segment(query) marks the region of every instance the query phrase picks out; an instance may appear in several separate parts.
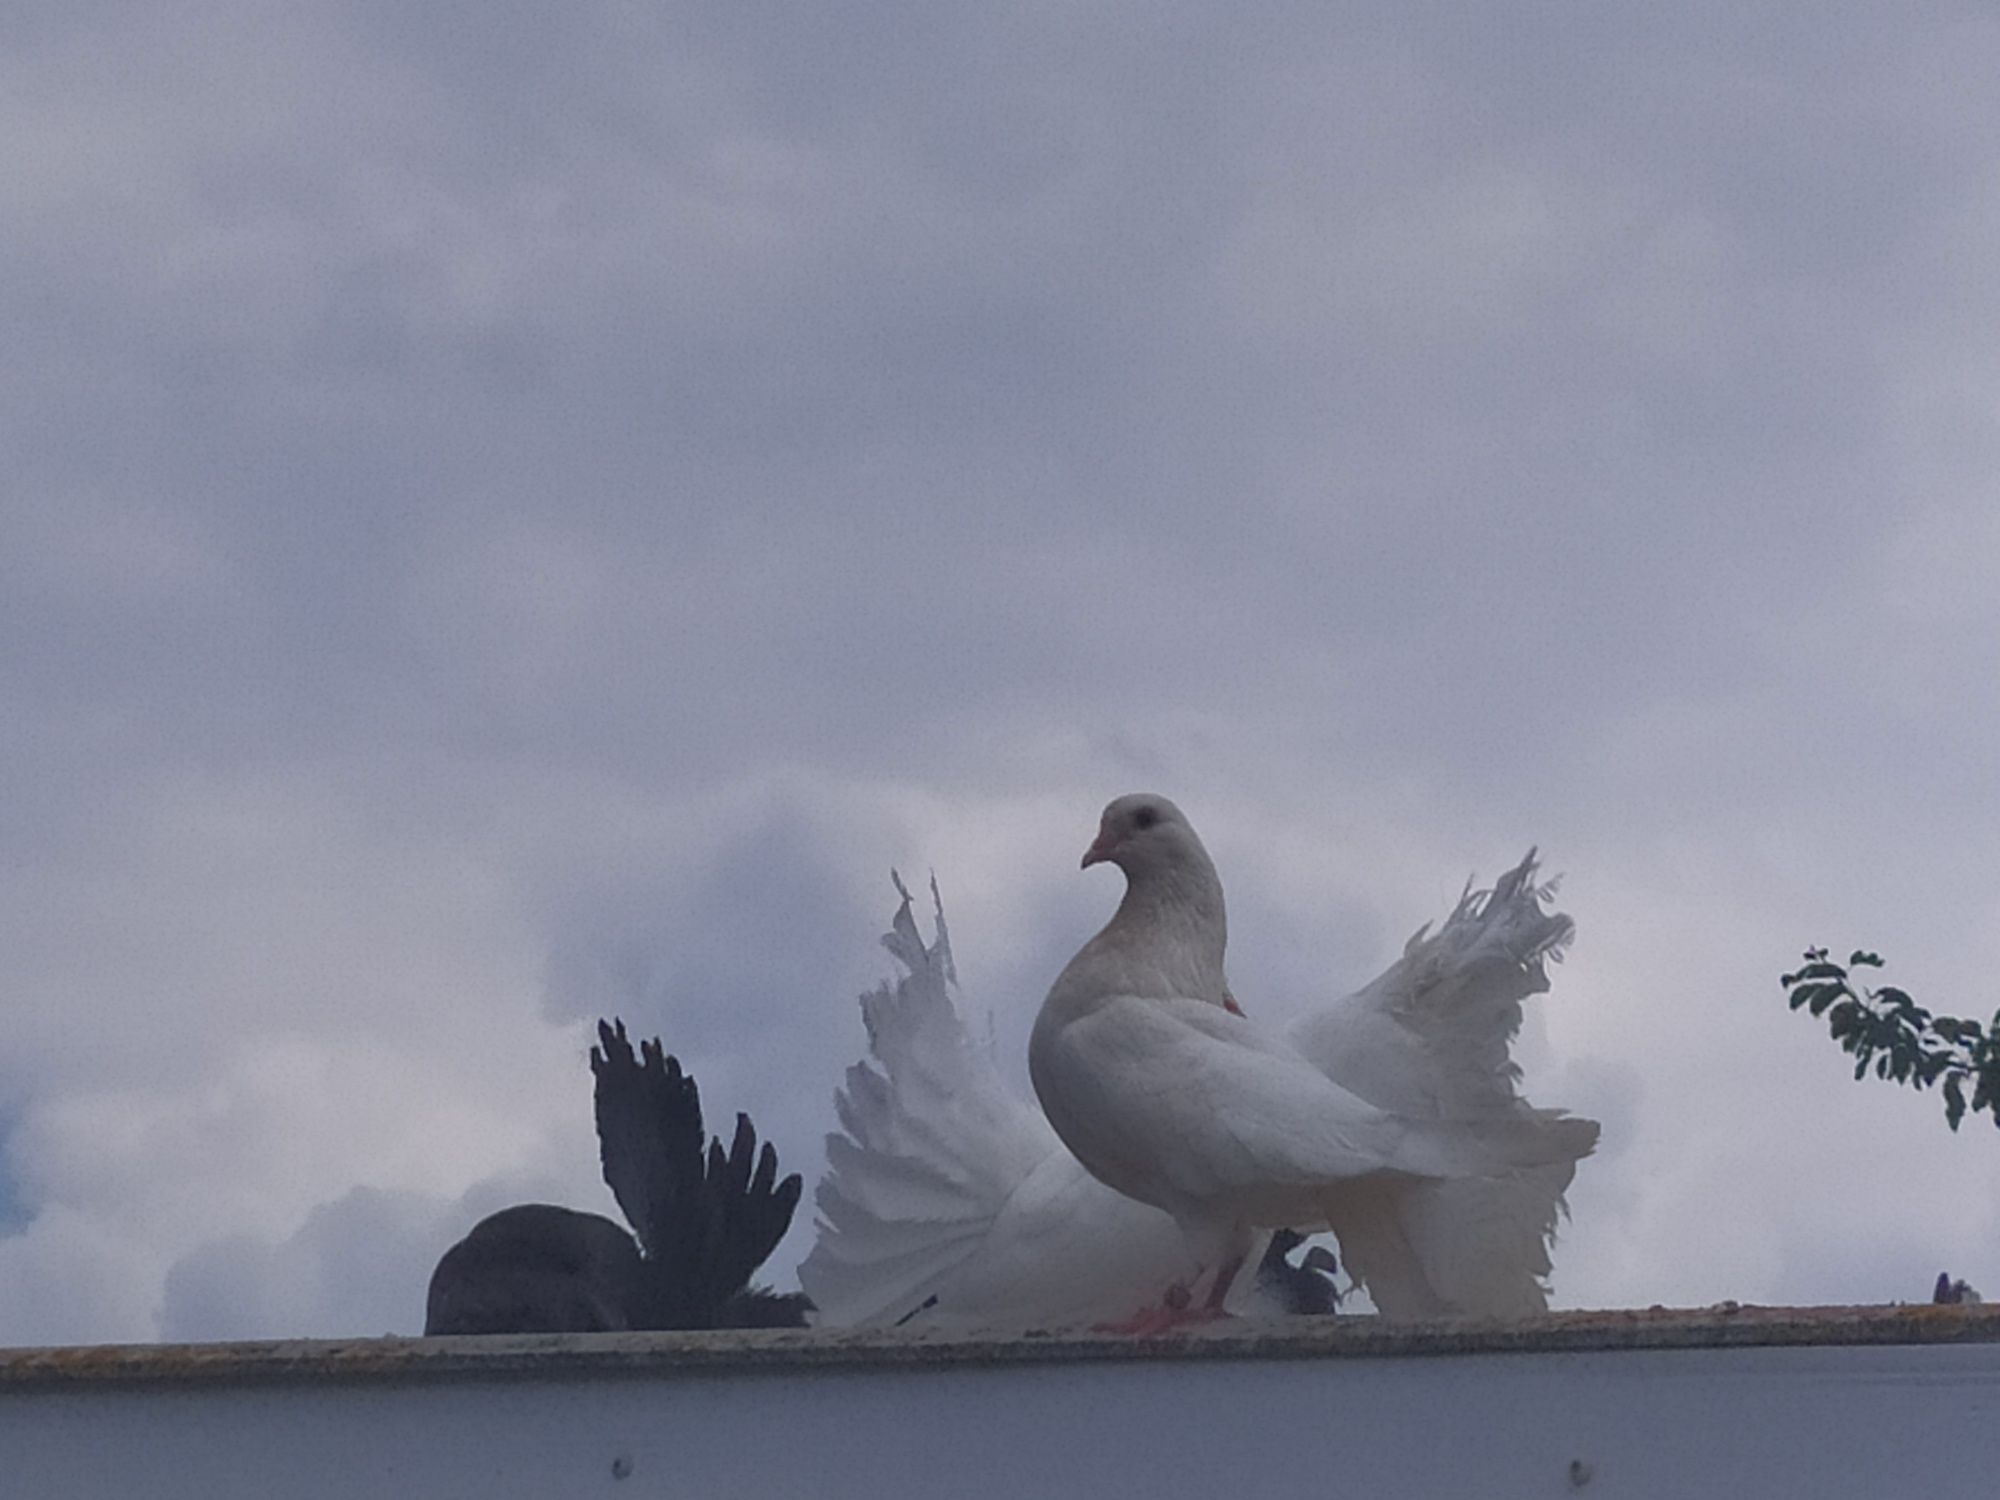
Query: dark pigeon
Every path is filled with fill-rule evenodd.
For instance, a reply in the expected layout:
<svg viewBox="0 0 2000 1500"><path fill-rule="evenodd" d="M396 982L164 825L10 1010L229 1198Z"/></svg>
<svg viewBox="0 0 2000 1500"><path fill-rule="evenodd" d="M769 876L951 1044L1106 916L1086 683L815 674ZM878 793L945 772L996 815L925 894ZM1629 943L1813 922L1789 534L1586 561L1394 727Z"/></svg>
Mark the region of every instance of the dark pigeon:
<svg viewBox="0 0 2000 1500"><path fill-rule="evenodd" d="M1342 1296L1336 1281L1337 1263L1334 1253L1322 1246L1311 1246L1296 1264L1289 1257L1305 1241L1305 1236L1287 1228L1274 1233L1256 1272L1257 1287L1287 1314L1328 1315L1337 1312Z"/></svg>
<svg viewBox="0 0 2000 1500"><path fill-rule="evenodd" d="M636 1056L621 1022L599 1023L600 1045L591 1051L602 1172L633 1232L602 1216L541 1204L512 1206L486 1218L440 1259L427 1298L425 1334L579 1332L805 1326L809 1299L750 1286L750 1278L784 1237L803 1189L797 1173L778 1181L775 1149L759 1143L747 1116L739 1114L730 1148L706 1137L697 1086L656 1040L642 1043Z"/></svg>

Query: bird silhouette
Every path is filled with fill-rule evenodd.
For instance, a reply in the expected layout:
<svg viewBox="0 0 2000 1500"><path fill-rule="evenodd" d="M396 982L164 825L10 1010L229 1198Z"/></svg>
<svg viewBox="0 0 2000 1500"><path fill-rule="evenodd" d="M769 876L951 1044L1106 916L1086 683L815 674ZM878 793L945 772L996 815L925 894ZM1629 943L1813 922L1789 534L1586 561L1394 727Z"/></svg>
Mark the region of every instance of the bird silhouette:
<svg viewBox="0 0 2000 1500"><path fill-rule="evenodd" d="M599 1044L590 1051L602 1172L631 1230L604 1216L545 1204L515 1205L484 1218L440 1259L427 1290L426 1335L804 1326L812 1304L802 1293L778 1293L749 1282L785 1234L803 1189L798 1173L778 1180L775 1148L759 1141L748 1117L740 1112L729 1148L706 1136L697 1083L655 1038L634 1050L622 1021L598 1022Z"/></svg>

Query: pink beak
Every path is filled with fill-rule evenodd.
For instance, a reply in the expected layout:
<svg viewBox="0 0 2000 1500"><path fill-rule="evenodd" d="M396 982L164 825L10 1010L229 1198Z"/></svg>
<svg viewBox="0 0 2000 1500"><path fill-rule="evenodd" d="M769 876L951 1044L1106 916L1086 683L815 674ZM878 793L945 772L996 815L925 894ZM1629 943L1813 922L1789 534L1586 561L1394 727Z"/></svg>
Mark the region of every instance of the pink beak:
<svg viewBox="0 0 2000 1500"><path fill-rule="evenodd" d="M1094 864L1107 861L1111 858L1110 850L1111 844L1106 834L1101 832L1086 851L1081 860L1080 869L1086 869Z"/></svg>

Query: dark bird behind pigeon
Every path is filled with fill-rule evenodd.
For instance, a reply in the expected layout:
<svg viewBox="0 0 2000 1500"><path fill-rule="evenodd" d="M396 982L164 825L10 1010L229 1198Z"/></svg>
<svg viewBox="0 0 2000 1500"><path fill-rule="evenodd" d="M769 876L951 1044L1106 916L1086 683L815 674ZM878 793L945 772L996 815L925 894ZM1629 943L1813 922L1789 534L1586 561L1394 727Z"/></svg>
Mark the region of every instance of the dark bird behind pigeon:
<svg viewBox="0 0 2000 1500"><path fill-rule="evenodd" d="M1320 1245L1310 1246L1296 1263L1289 1257L1307 1238L1293 1229L1275 1230L1256 1270L1256 1287L1284 1313L1298 1315L1329 1315L1337 1313L1342 1296L1337 1281L1337 1261L1332 1251Z"/></svg>
<svg viewBox="0 0 2000 1500"><path fill-rule="evenodd" d="M803 1188L797 1173L778 1181L775 1149L758 1143L748 1117L740 1113L729 1150L706 1137L697 1084L656 1040L643 1042L636 1056L621 1021L599 1022L599 1045L590 1052L603 1176L631 1226L631 1233L608 1218L549 1205L517 1205L486 1217L440 1259L427 1298L425 1334L573 1332L804 1326L811 1303L803 1294L782 1294L749 1285L750 1278L785 1235Z"/></svg>

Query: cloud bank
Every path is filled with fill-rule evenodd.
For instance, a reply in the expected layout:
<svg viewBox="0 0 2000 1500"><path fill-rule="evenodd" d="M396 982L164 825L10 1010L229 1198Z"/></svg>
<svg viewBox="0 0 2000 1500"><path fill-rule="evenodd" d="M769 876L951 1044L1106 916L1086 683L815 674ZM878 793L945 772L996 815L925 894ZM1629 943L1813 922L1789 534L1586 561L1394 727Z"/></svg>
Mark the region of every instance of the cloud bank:
<svg viewBox="0 0 2000 1500"><path fill-rule="evenodd" d="M1169 792L1197 819L1230 885L1238 987L1273 1015L1370 976L1461 884L1542 845L1581 935L1523 1043L1531 1094L1606 1121L1556 1262L1567 1304L1914 1299L1938 1269L1992 1278L2000 1195L1987 1127L1948 1136L1931 1101L1851 1082L1832 1045L1783 1009L1776 976L1807 942L1875 945L1926 1003L1977 1014L2000 952L1992 885L2000 532L1993 519L1999 26L1976 7L1547 12L1526 6L924 7L302 4L275 13L221 1L151 15L92 5L14 7L0 71L4 432L14 471L0 513L0 1275L0 1344L416 1329L429 1260L482 1211L526 1195L600 1209L584 1062L590 1018L613 1011L683 1053L718 1124L743 1108L810 1177L839 1071L863 1046L852 997L886 970L887 868L940 872L969 995L1013 1058L1048 979L1115 894L1073 864L1104 800L1140 786Z"/></svg>

